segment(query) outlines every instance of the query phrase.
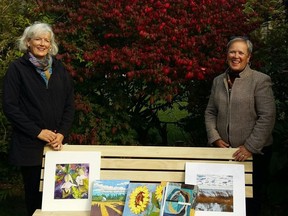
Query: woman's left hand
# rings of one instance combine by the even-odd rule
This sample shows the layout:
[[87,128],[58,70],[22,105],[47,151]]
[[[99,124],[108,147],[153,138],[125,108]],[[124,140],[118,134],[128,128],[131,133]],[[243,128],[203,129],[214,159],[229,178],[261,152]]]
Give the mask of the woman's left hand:
[[252,156],[252,153],[246,149],[247,148],[243,145],[239,147],[237,151],[233,154],[233,156],[236,162],[237,161],[244,161],[248,158]]

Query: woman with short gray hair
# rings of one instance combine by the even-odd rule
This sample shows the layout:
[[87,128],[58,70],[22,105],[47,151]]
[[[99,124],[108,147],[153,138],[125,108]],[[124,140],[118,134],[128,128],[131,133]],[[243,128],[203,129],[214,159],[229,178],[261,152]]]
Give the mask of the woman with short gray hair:
[[233,155],[236,161],[244,161],[253,155],[253,191],[254,203],[251,209],[254,212],[250,214],[254,216],[260,215],[260,207],[263,200],[262,187],[267,179],[267,175],[270,159],[272,152],[272,132],[274,127],[276,112],[275,103],[272,88],[272,83],[271,78],[267,75],[250,68],[250,61],[253,47],[251,41],[244,37],[236,37],[228,42],[226,60],[228,65],[228,69],[214,79],[210,97],[205,113],[205,122],[209,145],[222,148],[235,148],[235,152]]

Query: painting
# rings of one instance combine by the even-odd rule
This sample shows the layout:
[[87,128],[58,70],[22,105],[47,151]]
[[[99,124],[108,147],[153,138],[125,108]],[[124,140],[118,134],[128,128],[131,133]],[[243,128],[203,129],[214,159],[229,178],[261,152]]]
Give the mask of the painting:
[[92,190],[92,184],[94,180],[100,180],[100,171],[101,153],[93,151],[48,151],[45,156],[45,166],[44,173],[43,190],[42,211],[81,211],[90,210],[91,206]]
[[124,207],[123,216],[159,216],[160,212],[161,202],[162,204],[163,190],[164,184],[160,183],[144,183],[138,182],[140,183],[130,183],[128,187],[125,203]]
[[100,216],[98,215],[107,216],[121,216],[123,212],[128,186],[130,182],[129,180],[97,180],[93,182],[92,193],[92,200],[90,216]]
[[196,197],[197,199],[199,189],[197,185],[186,184],[173,182],[167,182],[165,189],[164,195],[163,196],[163,200],[161,208],[160,216],[193,216],[195,215]]
[[195,209],[195,216],[227,216],[246,216],[245,197],[245,178],[244,165],[240,164],[233,164],[191,163],[187,162],[185,170],[185,184],[195,184],[199,186],[199,191],[197,199],[197,203]]

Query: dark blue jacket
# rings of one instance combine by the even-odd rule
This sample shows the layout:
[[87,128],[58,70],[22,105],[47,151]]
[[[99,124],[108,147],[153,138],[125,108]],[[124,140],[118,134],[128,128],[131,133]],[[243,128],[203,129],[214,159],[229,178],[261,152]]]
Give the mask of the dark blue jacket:
[[52,66],[53,73],[50,78],[48,86],[29,60],[28,53],[11,63],[4,78],[3,97],[3,109],[6,116],[11,123],[13,129],[10,150],[10,159],[13,164],[21,166],[28,166],[41,165],[43,149],[45,142],[37,138],[42,129],[47,129],[59,132],[66,137],[72,125],[74,113],[74,95],[73,82],[70,75],[65,69],[62,63],[54,58]]

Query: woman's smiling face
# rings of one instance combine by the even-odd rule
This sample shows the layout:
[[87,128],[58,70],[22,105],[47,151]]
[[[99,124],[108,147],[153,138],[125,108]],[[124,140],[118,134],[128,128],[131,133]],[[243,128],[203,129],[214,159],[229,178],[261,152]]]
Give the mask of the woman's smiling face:
[[231,70],[235,72],[239,72],[243,71],[247,64],[249,63],[250,57],[251,56],[248,50],[248,47],[245,41],[234,41],[230,46],[227,53],[227,61],[229,66]]
[[28,43],[29,50],[36,58],[41,59],[46,58],[44,57],[48,54],[50,47],[51,49],[51,36],[49,32],[45,33],[42,33],[38,34],[29,40]]

